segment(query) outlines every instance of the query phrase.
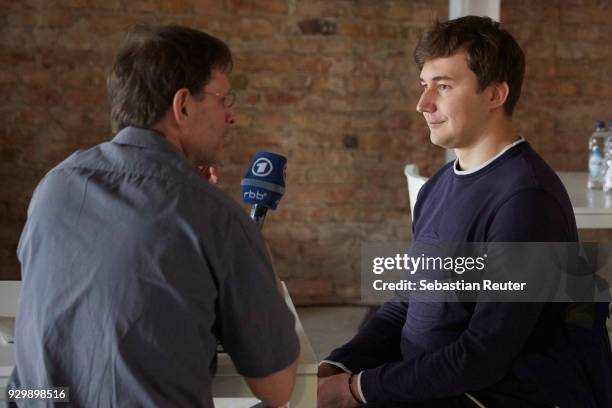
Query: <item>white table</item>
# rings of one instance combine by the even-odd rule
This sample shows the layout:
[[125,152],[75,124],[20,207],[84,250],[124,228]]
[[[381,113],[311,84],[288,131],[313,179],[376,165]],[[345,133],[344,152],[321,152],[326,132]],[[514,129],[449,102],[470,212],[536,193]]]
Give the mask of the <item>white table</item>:
[[[299,364],[297,370],[296,384],[291,399],[291,408],[312,408],[316,407],[317,376],[318,362],[284,283],[283,288],[285,292],[285,300],[296,319],[296,331],[299,339],[300,349]],[[221,408],[227,407],[238,408],[243,406],[248,407],[253,406],[253,395],[244,380],[237,372],[231,360],[227,354],[222,353],[218,355],[217,375],[213,380],[212,389],[215,405]],[[0,282],[0,302],[3,307],[0,311],[9,316],[14,316],[20,287],[20,281]],[[4,398],[4,390],[9,377],[15,363],[14,350],[14,344],[0,345],[0,404]]]
[[578,229],[612,229],[612,193],[604,193],[603,190],[592,190],[587,188],[588,173],[584,172],[557,172],[569,194],[576,219]]
[[[285,292],[285,298],[286,302],[296,319],[296,330],[300,345],[300,351],[299,364],[297,370],[296,383],[291,400],[291,408],[316,408],[317,377],[318,361],[314,353],[311,345],[305,333],[294,306],[285,286],[283,282],[283,288]],[[246,397],[253,396],[251,392],[243,378],[237,372],[231,360],[227,354],[223,353],[218,355],[218,363],[217,372],[212,384],[213,397]]]

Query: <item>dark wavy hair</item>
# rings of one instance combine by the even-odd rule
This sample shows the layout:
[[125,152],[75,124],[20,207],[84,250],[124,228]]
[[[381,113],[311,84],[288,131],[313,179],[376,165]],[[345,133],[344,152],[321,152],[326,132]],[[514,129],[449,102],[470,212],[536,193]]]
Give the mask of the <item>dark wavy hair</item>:
[[467,66],[475,73],[479,83],[478,93],[493,83],[507,82],[509,89],[509,93],[504,105],[504,111],[510,117],[520,97],[525,69],[525,57],[523,51],[510,33],[500,27],[499,23],[487,17],[467,16],[444,22],[435,21],[432,27],[422,35],[414,51],[414,59],[420,70],[427,60],[450,56],[460,49],[465,49]]
[[111,127],[114,134],[128,126],[148,128],[157,122],[171,106],[174,95],[180,88],[186,88],[193,94],[197,96],[210,81],[212,70],[217,69],[226,72],[232,68],[232,55],[227,45],[219,39],[201,31],[175,25],[151,26],[140,25],[133,28],[127,35],[117,55],[107,79],[107,83],[111,107]]

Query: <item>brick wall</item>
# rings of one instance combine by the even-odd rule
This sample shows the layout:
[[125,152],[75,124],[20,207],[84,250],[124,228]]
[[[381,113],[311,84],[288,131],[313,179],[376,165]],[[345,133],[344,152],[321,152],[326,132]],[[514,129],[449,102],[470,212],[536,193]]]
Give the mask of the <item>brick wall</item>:
[[[566,171],[586,171],[588,159],[588,139],[595,126],[595,121],[601,119],[607,121],[612,119],[612,46],[612,26],[609,21],[612,14],[612,0],[556,0],[541,2],[518,0],[501,0],[501,19],[506,27],[513,33],[525,51],[527,59],[527,71],[522,95],[515,114],[515,123],[528,140],[555,170]],[[612,232],[608,230],[581,230],[579,235],[582,241],[612,242]]]
[[[358,297],[358,265],[362,240],[410,239],[408,200],[402,166],[415,162],[429,175],[443,163],[443,152],[429,144],[427,128],[414,109],[419,93],[418,74],[411,57],[417,37],[433,17],[446,18],[448,1],[270,0],[144,0],[0,1],[0,85],[3,97],[0,101],[0,278],[13,279],[19,277],[19,267],[14,254],[31,193],[41,176],[76,149],[88,147],[110,138],[105,75],[125,27],[138,22],[177,23],[202,29],[225,40],[236,54],[232,82],[239,95],[237,122],[221,173],[221,188],[239,200],[239,182],[255,151],[266,149],[288,156],[287,192],[277,211],[269,214],[264,232],[274,255],[277,270],[299,303],[355,301]],[[605,42],[611,32],[601,2],[549,2],[545,6],[524,1],[503,1],[502,17],[524,46],[528,56],[528,75],[525,91],[516,115],[520,129],[558,170],[584,169],[587,157],[585,145],[591,125],[596,118],[608,118],[612,87],[607,83],[612,52]]]
[[402,170],[405,162],[416,162],[430,172],[442,161],[441,151],[428,145],[426,128],[414,112],[418,90],[417,72],[411,61],[412,46],[425,24],[435,15],[446,16],[446,1],[383,2],[262,0],[258,1],[87,1],[25,2],[5,3],[3,19],[0,85],[6,98],[0,102],[2,119],[1,178],[2,204],[1,268],[3,278],[16,278],[20,272],[14,254],[31,192],[42,175],[71,152],[109,139],[108,107],[104,78],[123,28],[140,21],[172,22],[203,29],[226,40],[237,57],[232,81],[239,94],[238,121],[222,172],[222,188],[238,200],[239,182],[254,153],[263,148],[288,156],[287,193],[277,211],[269,215],[265,230],[279,273],[299,299],[314,301],[339,301],[357,296],[356,276],[361,240],[409,238],[408,200]]
[[527,55],[527,72],[523,93],[516,112],[516,122],[519,128],[555,170],[576,170],[586,171],[588,159],[588,139],[597,119],[612,120],[612,42],[612,25],[609,20],[612,15],[612,2],[599,0],[557,0],[541,2],[518,0],[501,0],[501,19],[518,40]]

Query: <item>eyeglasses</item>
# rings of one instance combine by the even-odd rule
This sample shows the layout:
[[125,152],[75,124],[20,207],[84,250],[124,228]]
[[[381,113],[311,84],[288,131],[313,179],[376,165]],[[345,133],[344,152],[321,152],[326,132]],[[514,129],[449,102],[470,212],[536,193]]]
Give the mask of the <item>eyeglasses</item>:
[[222,104],[225,108],[229,108],[233,106],[236,100],[236,95],[233,91],[229,91],[229,92],[225,94],[202,91],[201,93],[206,94],[212,95],[220,99]]

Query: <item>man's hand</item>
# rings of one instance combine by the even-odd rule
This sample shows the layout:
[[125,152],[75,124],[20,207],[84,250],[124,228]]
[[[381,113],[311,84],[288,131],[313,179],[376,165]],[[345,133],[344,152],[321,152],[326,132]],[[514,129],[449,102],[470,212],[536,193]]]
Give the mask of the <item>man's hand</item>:
[[218,173],[216,167],[207,165],[203,166],[198,166],[201,175],[211,183],[213,184],[217,184],[218,182]]
[[334,365],[326,363],[321,363],[318,368],[317,377],[319,378],[323,378],[328,377],[342,373],[344,373],[344,371],[338,367]]
[[350,375],[349,373],[343,373],[320,379],[317,392],[317,408],[350,408],[358,406],[359,404],[351,394],[349,390],[348,380]]

